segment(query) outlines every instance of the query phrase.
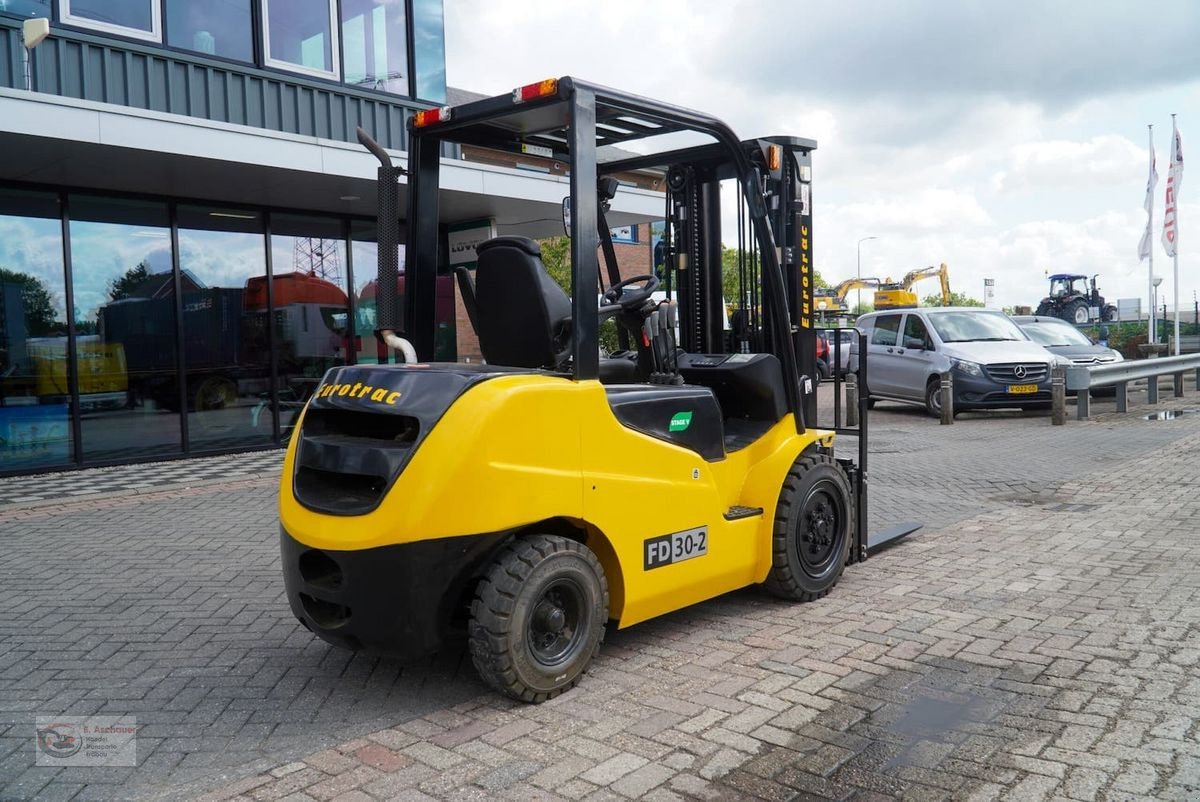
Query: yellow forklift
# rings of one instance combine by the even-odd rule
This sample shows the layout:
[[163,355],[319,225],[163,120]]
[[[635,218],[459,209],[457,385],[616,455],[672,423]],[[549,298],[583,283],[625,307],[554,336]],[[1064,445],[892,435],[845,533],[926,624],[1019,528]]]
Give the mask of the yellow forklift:
[[[835,431],[816,429],[810,190],[812,141],[790,138],[741,141],[717,118],[566,77],[533,83],[506,95],[418,113],[410,123],[405,297],[397,297],[399,167],[361,130],[360,139],[379,159],[378,335],[407,362],[332,368],[310,399],[287,451],[280,493],[282,567],[290,606],[302,625],[332,644],[410,661],[435,652],[453,623],[465,620],[470,653],[481,677],[492,687],[519,700],[541,703],[576,684],[601,646],[608,621],[622,628],[755,583],[784,600],[820,599],[836,585],[845,565],[866,559],[870,550],[911,531],[898,529],[867,539],[864,425],[859,433],[858,461],[834,458]],[[440,157],[446,143],[547,154],[570,165],[569,223],[573,292],[569,295],[549,278],[535,240],[504,235],[480,244],[476,272],[458,277],[486,364],[433,363],[433,289],[446,255],[446,232],[438,217]],[[619,278],[605,214],[621,173],[651,168],[666,177],[666,277]],[[721,277],[721,183],[737,183],[740,297],[733,327],[725,327]],[[608,317],[616,320],[629,349],[602,357],[597,330]],[[598,164],[603,147],[637,141],[650,153]],[[654,150],[661,134],[701,133],[706,144]]]

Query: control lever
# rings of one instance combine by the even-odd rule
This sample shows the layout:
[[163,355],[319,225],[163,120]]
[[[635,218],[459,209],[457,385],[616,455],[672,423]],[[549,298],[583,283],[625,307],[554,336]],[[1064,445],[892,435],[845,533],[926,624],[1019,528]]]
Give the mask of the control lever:
[[670,384],[682,384],[682,378],[678,375],[674,342],[674,335],[672,317],[673,306],[668,302],[664,302],[657,311],[660,336],[660,344],[663,351],[663,382]]
[[656,342],[654,320],[658,312],[655,312],[645,318],[643,325],[643,338],[651,357],[651,380],[660,371],[658,350]]
[[675,301],[670,301],[667,307],[668,325],[667,329],[670,357],[670,369],[672,373],[678,375],[678,349],[675,332],[678,325],[678,307]]

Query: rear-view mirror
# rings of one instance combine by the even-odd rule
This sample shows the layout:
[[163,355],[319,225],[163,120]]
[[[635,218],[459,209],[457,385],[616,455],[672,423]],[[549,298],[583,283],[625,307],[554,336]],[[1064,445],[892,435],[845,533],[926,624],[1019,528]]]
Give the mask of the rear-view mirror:
[[927,343],[920,338],[912,337],[905,337],[904,346],[906,349],[921,350],[926,350]]
[[563,198],[562,205],[562,216],[564,232],[567,237],[571,237],[571,210],[570,197],[568,196]]

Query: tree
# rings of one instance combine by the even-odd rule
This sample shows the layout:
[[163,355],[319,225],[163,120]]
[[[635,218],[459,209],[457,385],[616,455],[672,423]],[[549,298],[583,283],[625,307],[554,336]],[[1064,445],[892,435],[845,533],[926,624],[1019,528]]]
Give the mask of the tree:
[[570,295],[571,289],[571,283],[570,238],[563,236],[539,240],[543,263],[551,277]]
[[855,305],[849,314],[856,317],[875,311],[872,304],[868,302],[864,302]]
[[[951,292],[950,302],[949,306],[979,307],[983,307],[984,303],[963,293],[957,292]],[[936,293],[925,296],[921,301],[921,306],[943,306],[943,298],[940,293]]]
[[[740,290],[740,276],[738,264],[738,252],[736,248],[723,247],[722,254],[722,284],[725,301],[730,304],[738,305]],[[813,283],[815,288],[828,288],[828,284],[821,276],[818,271],[813,270]],[[747,252],[744,257],[747,264],[752,264],[753,256]]]
[[146,262],[142,261],[119,278],[113,280],[109,283],[108,290],[110,301],[117,301],[131,296],[137,288],[150,275]]
[[27,336],[34,337],[51,335],[66,327],[58,322],[52,295],[43,281],[38,277],[28,274],[0,268],[0,284],[20,286],[20,293],[23,310]]

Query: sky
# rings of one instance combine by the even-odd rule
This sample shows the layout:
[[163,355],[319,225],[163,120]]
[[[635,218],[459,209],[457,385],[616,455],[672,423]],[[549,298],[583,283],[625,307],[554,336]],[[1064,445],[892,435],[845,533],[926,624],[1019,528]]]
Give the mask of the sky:
[[[1200,8],[1196,0],[1009,0],[1003,3],[974,0],[742,0],[611,0],[603,4],[573,0],[451,0],[445,4],[449,85],[495,95],[546,77],[569,75],[685,106],[723,118],[742,138],[783,134],[813,138],[814,262],[831,284],[856,275],[870,276],[899,278],[911,269],[947,262],[952,289],[982,300],[984,278],[994,278],[997,305],[1034,305],[1046,293],[1048,272],[1097,274],[1106,298],[1148,298],[1148,264],[1139,260],[1149,159],[1147,124],[1153,124],[1159,177],[1153,218],[1154,272],[1164,278],[1159,291],[1173,307],[1173,264],[1160,243],[1173,113],[1177,113],[1185,154],[1200,147]],[[1190,314],[1200,283],[1200,175],[1198,171],[1178,192],[1180,304]],[[917,285],[918,295],[935,293],[936,280]]]

